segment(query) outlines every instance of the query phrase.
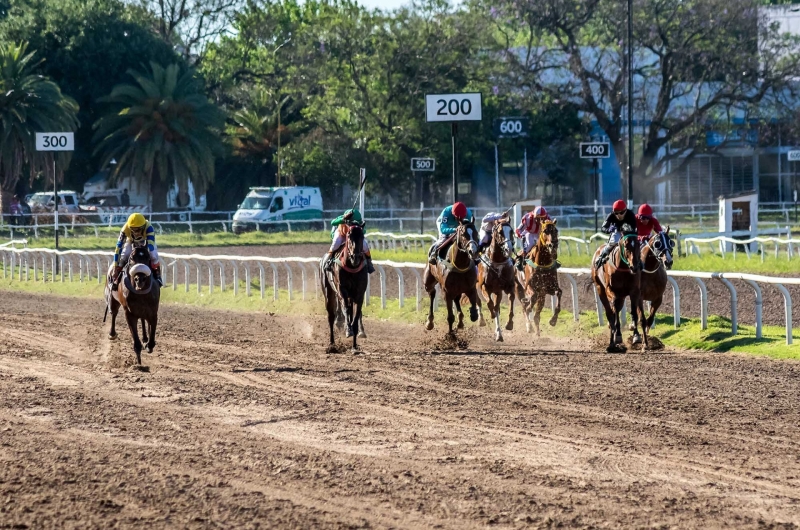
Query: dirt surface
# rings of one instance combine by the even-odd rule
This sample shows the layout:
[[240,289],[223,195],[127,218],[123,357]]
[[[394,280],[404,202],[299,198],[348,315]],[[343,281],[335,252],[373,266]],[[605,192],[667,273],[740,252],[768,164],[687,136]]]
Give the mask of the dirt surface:
[[201,310],[176,306],[163,307],[154,355],[143,354],[148,371],[135,370],[128,334],[111,343],[105,336],[101,302],[0,292],[0,528],[402,528],[555,527],[796,528],[800,523],[800,363],[718,354],[603,354],[578,341],[561,343],[542,339],[533,349],[510,331],[502,348],[464,332],[461,350],[444,340],[441,328],[426,333],[418,326],[369,321],[362,354],[325,354],[326,333],[321,320]]

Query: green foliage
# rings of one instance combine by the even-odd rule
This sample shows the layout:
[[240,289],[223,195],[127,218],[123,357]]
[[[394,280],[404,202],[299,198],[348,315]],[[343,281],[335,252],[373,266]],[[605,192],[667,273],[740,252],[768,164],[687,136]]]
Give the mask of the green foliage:
[[[17,44],[0,44],[0,175],[4,205],[10,203],[10,197],[6,197],[15,187],[23,172],[27,172],[32,180],[38,172],[47,172],[53,178],[53,153],[37,152],[35,148],[35,132],[55,132],[74,131],[78,125],[77,117],[78,105],[74,100],[62,94],[57,84],[46,77],[35,73],[38,63],[34,58],[35,52],[27,53],[28,43]],[[54,155],[63,169],[68,163],[70,158],[61,152]]]
[[[153,191],[155,212],[160,207],[165,208],[166,194],[158,191],[177,183],[179,192],[186,193],[190,179],[198,193],[204,193],[214,179],[215,157],[223,152],[219,136],[223,120],[222,112],[207,100],[193,71],[174,64],[165,67],[151,62],[149,72],[128,71],[136,83],[118,85],[101,101],[110,104],[113,110],[97,122],[95,135],[96,151],[103,153],[104,165],[117,158],[114,176],[128,172]],[[160,199],[164,201],[163,206],[156,203]]]

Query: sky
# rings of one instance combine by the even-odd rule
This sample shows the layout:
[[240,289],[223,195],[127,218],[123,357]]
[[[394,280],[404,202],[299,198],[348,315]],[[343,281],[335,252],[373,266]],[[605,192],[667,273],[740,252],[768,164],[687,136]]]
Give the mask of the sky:
[[[358,2],[368,8],[377,8],[386,10],[390,10],[411,4],[411,0],[358,0]],[[459,0],[451,0],[451,5],[460,4]]]

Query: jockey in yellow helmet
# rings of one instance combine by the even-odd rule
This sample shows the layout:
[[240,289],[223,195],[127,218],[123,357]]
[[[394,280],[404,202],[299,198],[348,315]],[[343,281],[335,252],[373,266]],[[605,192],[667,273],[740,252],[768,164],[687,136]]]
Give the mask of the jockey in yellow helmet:
[[151,260],[151,268],[154,277],[162,287],[164,285],[161,279],[159,258],[155,238],[155,232],[152,226],[141,213],[136,212],[130,215],[126,223],[122,228],[117,242],[114,257],[114,268],[112,280],[116,290],[122,269],[127,262],[134,247],[147,246]]

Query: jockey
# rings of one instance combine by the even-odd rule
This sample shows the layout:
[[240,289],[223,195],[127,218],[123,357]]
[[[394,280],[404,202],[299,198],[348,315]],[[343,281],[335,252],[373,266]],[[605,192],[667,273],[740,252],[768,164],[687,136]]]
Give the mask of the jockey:
[[626,202],[622,200],[618,200],[613,203],[612,212],[601,227],[601,231],[610,235],[609,241],[603,249],[595,264],[597,270],[604,263],[611,251],[619,242],[623,234],[623,226],[628,225],[631,231],[636,232],[638,228],[637,218],[631,210],[627,208]]
[[640,239],[649,239],[653,230],[658,233],[664,232],[657,218],[653,215],[653,211],[649,204],[644,203],[639,207],[637,217],[637,234]]
[[507,223],[509,219],[508,212],[502,213],[490,212],[483,217],[479,235],[480,239],[479,244],[479,252],[481,252],[490,244],[492,236],[492,231],[497,223]]
[[437,258],[437,253],[441,245],[448,237],[454,233],[459,225],[464,221],[474,223],[474,217],[471,211],[461,202],[458,202],[445,208],[437,219],[437,225],[439,233],[439,238],[431,247],[429,251],[429,263],[436,264]]
[[[331,224],[332,228],[331,233],[332,244],[329,250],[324,257],[324,270],[331,271],[333,263],[333,257],[344,245],[346,241],[348,232],[351,224],[363,223],[363,219],[358,209],[346,210],[345,213],[332,221]],[[369,247],[366,238],[364,238],[362,249],[365,255],[367,262],[367,270],[370,275],[375,272]]]
[[542,222],[552,220],[543,206],[537,206],[533,211],[525,214],[522,218],[519,225],[516,230],[517,236],[521,238],[523,243],[523,253],[517,256],[517,268],[523,271],[523,261],[535,244],[540,232]]
[[114,270],[112,274],[113,290],[117,289],[122,269],[127,262],[134,247],[147,246],[150,256],[152,273],[159,285],[163,286],[160,271],[160,263],[155,238],[155,232],[152,226],[141,213],[136,212],[130,215],[126,223],[122,228],[117,242],[114,257]]

